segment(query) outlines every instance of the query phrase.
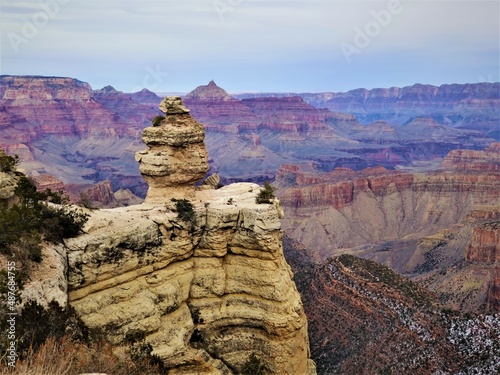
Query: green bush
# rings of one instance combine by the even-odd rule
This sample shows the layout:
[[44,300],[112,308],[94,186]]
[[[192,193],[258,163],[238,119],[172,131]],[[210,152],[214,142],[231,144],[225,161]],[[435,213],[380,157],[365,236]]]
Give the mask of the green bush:
[[[21,234],[36,232],[42,234],[45,239],[54,242],[60,242],[64,238],[69,238],[78,235],[81,231],[88,219],[88,215],[80,211],[70,208],[67,204],[68,201],[61,192],[53,192],[49,189],[44,192],[38,192],[34,184],[27,177],[22,177],[19,182],[15,190],[15,194],[18,198],[20,202],[9,207],[5,204],[0,206],[1,213],[4,220],[0,220],[0,228],[4,229],[7,234],[4,239],[0,238],[0,245],[7,245],[11,243],[13,237],[13,233],[17,234],[18,239]],[[59,205],[57,206],[48,204],[47,201]]]
[[[16,317],[16,334],[17,352],[22,356],[27,355],[30,347],[36,350],[50,337],[55,337],[57,340],[69,334],[73,340],[81,342],[87,342],[89,338],[89,332],[87,328],[71,307],[63,308],[56,302],[52,300],[47,309],[33,301],[29,301],[23,308],[20,313]],[[3,332],[7,332],[7,318],[0,319],[0,327]],[[5,354],[5,349],[3,339],[0,343],[0,351]],[[6,314],[5,310],[1,310],[0,316]]]
[[6,173],[14,171],[19,161],[19,159],[18,155],[15,155],[14,157],[7,155],[1,150],[0,151],[0,172],[6,172]]
[[134,362],[141,363],[145,363],[155,368],[160,373],[167,373],[167,369],[165,367],[163,362],[159,356],[152,354],[153,349],[151,344],[144,341],[134,343],[129,350],[129,354],[131,358]]
[[241,373],[243,375],[265,375],[265,367],[262,362],[255,354],[256,353],[252,353],[244,364],[242,368]]
[[[37,192],[36,188],[28,178],[21,177],[15,190],[15,194],[18,199],[17,203],[9,206],[6,201],[0,201],[0,253],[10,256],[12,261],[16,262],[18,271],[23,281],[29,276],[30,261],[40,262],[42,258],[42,239],[56,243],[61,242],[65,238],[73,237],[79,234],[88,219],[88,215],[80,211],[74,210],[67,205],[68,200],[59,192],[48,190],[44,192]],[[47,202],[55,203],[53,206]]]
[[265,203],[272,203],[272,201],[275,197],[274,194],[275,188],[272,187],[270,183],[266,181],[264,184],[264,188],[261,189],[257,197],[256,198],[256,203],[260,204]]
[[81,211],[76,210],[66,206],[63,206],[55,208],[46,206],[42,216],[43,220],[43,226],[41,229],[44,236],[47,240],[55,243],[60,242],[65,238],[69,238],[74,237],[81,233],[84,226],[88,219],[88,214],[86,214]]
[[162,122],[165,118],[165,116],[155,116],[151,121],[153,126],[156,127],[156,126],[160,126]]
[[195,214],[194,207],[190,201],[186,199],[182,199],[178,200],[178,199],[173,198],[171,199],[175,204],[175,209],[178,215],[178,218],[187,223],[194,223],[195,218]]

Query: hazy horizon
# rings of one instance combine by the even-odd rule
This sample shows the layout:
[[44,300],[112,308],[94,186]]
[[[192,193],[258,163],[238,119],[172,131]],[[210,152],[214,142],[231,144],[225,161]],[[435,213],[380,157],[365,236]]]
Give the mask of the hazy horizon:
[[416,83],[436,85],[499,81],[499,25],[500,3],[496,1],[446,0],[435,1],[411,0],[372,1],[368,0],[195,0],[180,2],[168,2],[156,0],[119,2],[108,0],[34,0],[28,1],[4,0],[0,8],[1,53],[0,58],[0,74],[17,75],[67,76],[87,82],[96,90],[110,84],[119,91],[134,92],[144,87],[158,93],[170,92],[185,93],[212,80],[230,93],[309,92],[341,92],[361,88],[367,89],[411,86]]

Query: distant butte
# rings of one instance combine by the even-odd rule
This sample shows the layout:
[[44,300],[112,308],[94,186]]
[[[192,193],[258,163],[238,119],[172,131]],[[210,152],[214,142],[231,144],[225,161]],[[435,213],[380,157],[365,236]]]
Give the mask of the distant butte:
[[188,100],[207,101],[238,101],[229,95],[225,90],[221,88],[212,80],[207,85],[203,85],[199,86],[195,89],[186,95],[184,99],[190,101]]

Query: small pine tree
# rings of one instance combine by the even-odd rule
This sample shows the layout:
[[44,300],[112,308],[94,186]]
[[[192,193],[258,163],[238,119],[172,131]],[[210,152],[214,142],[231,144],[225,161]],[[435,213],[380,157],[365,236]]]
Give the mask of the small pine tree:
[[186,199],[177,199],[173,198],[171,199],[175,204],[175,208],[178,215],[178,218],[188,223],[194,223],[195,217],[195,213],[193,204],[188,200]]
[[267,180],[264,184],[264,188],[261,189],[257,197],[256,198],[256,203],[260,204],[265,203],[272,203],[272,200],[275,198],[274,193],[275,190]]

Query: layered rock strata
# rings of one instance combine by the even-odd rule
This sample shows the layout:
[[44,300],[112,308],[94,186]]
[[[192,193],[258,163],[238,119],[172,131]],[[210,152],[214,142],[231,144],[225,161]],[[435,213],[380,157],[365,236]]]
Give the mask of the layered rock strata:
[[250,183],[233,184],[217,190],[206,186],[196,191],[194,185],[208,170],[203,126],[193,120],[178,97],[167,97],[160,106],[167,116],[160,124],[146,129],[142,136],[149,149],[137,154],[141,172],[149,185],[146,201],[141,205],[93,212],[82,236],[67,241],[69,301],[88,327],[101,330],[109,341],[117,345],[123,344],[135,337],[142,337],[153,347],[153,353],[161,358],[171,374],[238,374],[252,355],[257,356],[269,374],[315,374],[315,365],[310,359],[306,316],[290,270],[283,256],[281,223],[282,211],[277,200],[268,205],[255,203],[261,187]]
[[387,170],[383,168],[370,168],[357,172],[344,168],[321,174],[310,165],[284,165],[277,174],[278,194],[287,214],[283,226],[286,234],[309,249],[318,260],[345,253],[353,254],[379,262],[422,282],[432,290],[440,294],[441,301],[452,307],[466,311],[496,311],[499,305],[498,298],[499,281],[497,276],[499,236],[498,229],[499,212],[498,197],[500,182],[497,147],[495,143],[483,151],[461,150],[450,154],[443,163],[442,170],[429,173],[411,173]]
[[255,199],[260,189],[257,184],[241,183],[227,186],[220,189],[198,191],[194,200],[194,218],[190,221],[181,220],[178,213],[169,211],[163,206],[142,205],[94,212],[83,236],[67,241],[69,265],[69,301],[89,327],[103,329],[108,339],[117,345],[130,337],[143,335],[171,370],[170,374],[191,374],[195,373],[222,374],[238,373],[250,355],[255,352],[271,374],[314,374],[314,367],[308,360],[309,354],[306,317],[288,265],[283,256],[279,208],[273,204],[256,204]]
[[495,142],[483,151],[463,150],[457,150],[451,151],[443,161],[441,166],[445,169],[447,169],[477,171],[493,171],[497,172],[500,171],[500,142]]
[[466,260],[469,262],[474,262],[488,264],[500,263],[500,221],[488,222],[474,227],[471,238],[466,249]]
[[140,164],[140,173],[149,185],[146,201],[148,203],[162,203],[173,198],[194,197],[194,184],[202,179],[209,170],[208,157],[204,142],[205,128],[190,116],[188,108],[183,106],[180,97],[166,97],[160,105],[160,109],[165,113],[165,119],[157,126],[152,126],[145,129],[142,136],[143,141],[148,147],[146,151],[141,151],[136,154],[136,159]]

